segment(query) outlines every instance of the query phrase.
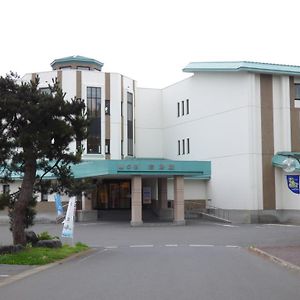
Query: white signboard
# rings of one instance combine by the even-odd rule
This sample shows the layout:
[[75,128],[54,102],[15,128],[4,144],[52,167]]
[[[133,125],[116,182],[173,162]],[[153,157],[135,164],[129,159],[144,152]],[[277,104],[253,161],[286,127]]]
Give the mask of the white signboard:
[[144,187],[143,190],[143,204],[151,204],[151,187]]
[[62,237],[65,238],[72,238],[73,240],[74,230],[74,216],[75,210],[76,198],[75,197],[71,197],[69,200],[69,202],[65,219],[63,222],[64,226],[63,224]]

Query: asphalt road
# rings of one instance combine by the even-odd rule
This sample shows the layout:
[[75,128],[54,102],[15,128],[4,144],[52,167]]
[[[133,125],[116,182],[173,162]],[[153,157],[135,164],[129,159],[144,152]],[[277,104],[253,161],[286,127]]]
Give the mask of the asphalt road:
[[[132,228],[125,223],[111,223],[75,224],[76,239],[99,247],[95,253],[83,258],[68,262],[0,288],[0,300],[20,299],[24,300],[49,299],[110,299],[114,300],[123,299],[161,299],[205,299],[248,300],[258,299],[287,300],[300,299],[300,274],[285,268],[259,256],[250,253],[245,247],[251,245],[267,245],[300,244],[300,226],[257,225],[225,226],[218,224],[196,222],[184,227],[172,226]],[[36,225],[35,230],[39,232],[46,230],[53,234],[59,234],[61,226],[50,224],[48,225]],[[0,226],[1,242],[4,237],[9,239],[4,226]]]
[[[143,227],[131,227],[128,222],[114,222],[82,223],[75,223],[75,241],[80,241],[96,247],[104,247],[114,245],[146,244],[181,243],[188,244],[193,243],[223,245],[236,245],[244,247],[251,246],[275,246],[300,245],[300,225],[263,224],[237,225],[196,221],[188,221],[187,226],[175,226],[164,224],[161,226],[155,225],[146,225]],[[61,236],[62,224],[37,224],[32,229],[36,232],[48,231],[51,235]],[[11,235],[8,226],[0,225],[0,244],[7,244],[12,242]]]

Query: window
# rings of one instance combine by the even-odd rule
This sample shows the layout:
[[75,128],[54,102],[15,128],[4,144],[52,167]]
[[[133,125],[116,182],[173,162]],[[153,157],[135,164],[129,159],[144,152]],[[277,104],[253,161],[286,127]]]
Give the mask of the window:
[[101,153],[101,87],[87,87],[87,116],[90,122],[88,130],[87,147],[87,153]]
[[180,115],[180,102],[177,102],[177,117],[181,116]]
[[44,94],[49,95],[51,95],[51,89],[48,87],[42,87],[44,88],[39,88],[39,91]]
[[189,99],[186,99],[186,114],[189,114]]
[[78,152],[82,150],[81,140],[76,140],[76,151],[78,151]]
[[110,100],[105,100],[105,115],[110,115]]
[[187,138],[187,154],[191,153],[190,152],[190,140],[191,139]]
[[10,185],[8,184],[3,184],[3,188],[2,186],[3,191],[2,189],[3,194],[9,194],[10,192]]
[[81,70],[90,70],[90,67],[84,66],[77,66],[76,69]]
[[180,140],[178,140],[178,155],[180,155]]
[[295,100],[300,100],[300,84],[295,84]]
[[184,114],[184,101],[181,102],[182,106],[182,117]]
[[106,139],[105,142],[105,154],[110,154],[110,139]]
[[128,150],[128,154],[129,156],[133,156],[133,94],[129,92],[127,92],[127,126]]
[[41,201],[45,202],[48,201],[48,193],[46,192],[42,192],[41,195]]
[[185,141],[186,140],[182,139],[182,154],[185,154]]

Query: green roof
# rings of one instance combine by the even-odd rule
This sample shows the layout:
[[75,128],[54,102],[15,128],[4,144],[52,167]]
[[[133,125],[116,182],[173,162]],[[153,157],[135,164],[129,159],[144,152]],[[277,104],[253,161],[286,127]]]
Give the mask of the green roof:
[[62,58],[56,59],[51,63],[51,67],[53,67],[58,64],[79,63],[80,64],[94,64],[101,70],[104,64],[103,63],[91,58],[86,57],[77,55],[72,55],[74,56],[70,56]]
[[265,63],[245,61],[228,61],[226,62],[192,62],[187,65],[183,70],[185,72],[193,72],[191,73],[200,72],[237,72],[242,71],[258,73],[276,74],[291,75],[300,75],[300,66],[289,65],[277,64]]
[[300,152],[278,152],[277,154],[273,156],[272,161],[272,165],[279,168],[283,168],[284,166],[283,162],[289,157],[297,159],[296,160],[296,167],[295,171],[300,171]]
[[[210,161],[178,161],[162,159],[129,159],[127,160],[84,160],[75,165],[71,165],[71,168],[76,179],[95,177],[101,177],[110,176],[118,177],[135,175],[150,176],[162,176],[167,177],[177,175],[181,175],[187,177],[195,177],[199,179],[208,180],[211,176],[211,165]],[[43,179],[56,179],[52,174],[48,174]],[[14,180],[21,179],[20,175],[14,173],[13,178]],[[41,171],[38,171],[38,175],[42,175]]]

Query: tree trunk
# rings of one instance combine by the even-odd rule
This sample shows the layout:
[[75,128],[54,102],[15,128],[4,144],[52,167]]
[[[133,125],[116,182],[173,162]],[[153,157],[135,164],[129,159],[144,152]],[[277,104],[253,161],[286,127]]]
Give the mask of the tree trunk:
[[28,206],[29,202],[33,195],[33,188],[35,180],[36,172],[36,161],[33,157],[29,157],[25,162],[24,175],[21,187],[19,196],[14,206],[13,213],[13,220],[12,227],[13,241],[14,245],[19,244],[26,246],[25,226],[26,210]]

